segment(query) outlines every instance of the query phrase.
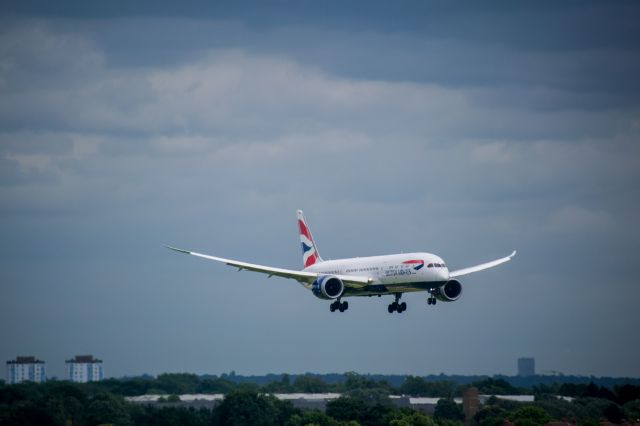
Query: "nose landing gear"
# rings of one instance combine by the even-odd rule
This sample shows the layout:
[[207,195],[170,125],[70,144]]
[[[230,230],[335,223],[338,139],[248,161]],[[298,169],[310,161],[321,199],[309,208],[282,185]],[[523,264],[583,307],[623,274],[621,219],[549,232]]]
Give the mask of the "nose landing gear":
[[427,299],[428,305],[436,305],[437,299],[434,295],[435,293],[435,289],[429,289],[430,297]]
[[347,310],[349,305],[347,301],[341,302],[339,298],[338,300],[334,301],[330,306],[330,311],[332,312],[336,312],[334,311],[338,310],[341,312],[343,312]]
[[401,293],[397,293],[396,295],[395,293],[395,301],[388,305],[388,312],[391,313],[396,312],[400,313],[404,312],[407,308],[407,306],[406,302],[399,303],[400,297],[401,297]]

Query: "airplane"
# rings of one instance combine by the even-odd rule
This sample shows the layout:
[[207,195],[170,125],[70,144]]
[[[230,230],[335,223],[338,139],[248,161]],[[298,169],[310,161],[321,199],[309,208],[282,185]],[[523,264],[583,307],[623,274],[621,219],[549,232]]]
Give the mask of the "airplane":
[[208,255],[169,246],[164,246],[175,251],[219,262],[244,270],[267,274],[269,278],[276,276],[296,280],[318,298],[333,301],[330,305],[330,312],[345,312],[349,306],[348,302],[341,299],[348,297],[394,295],[395,301],[388,305],[388,313],[403,313],[407,308],[406,302],[399,302],[403,293],[425,291],[429,292],[428,305],[435,305],[437,301],[450,302],[458,300],[462,293],[462,285],[456,278],[476,272],[495,267],[512,259],[516,254],[515,249],[509,256],[466,268],[450,271],[443,260],[435,254],[420,252],[331,260],[322,260],[302,210],[297,210],[297,221],[303,256],[304,268],[300,271],[260,265]]

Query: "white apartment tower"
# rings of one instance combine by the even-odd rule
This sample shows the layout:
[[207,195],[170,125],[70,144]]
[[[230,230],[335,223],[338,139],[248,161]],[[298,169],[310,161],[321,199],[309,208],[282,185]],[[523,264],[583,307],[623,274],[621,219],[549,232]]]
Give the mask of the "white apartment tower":
[[65,372],[65,379],[70,381],[83,383],[103,380],[104,376],[102,360],[97,359],[90,355],[78,355],[71,359],[66,361]]
[[8,384],[16,384],[21,382],[28,381],[39,383],[44,382],[46,379],[45,365],[44,361],[39,360],[32,356],[18,356],[16,360],[6,361],[6,376]]

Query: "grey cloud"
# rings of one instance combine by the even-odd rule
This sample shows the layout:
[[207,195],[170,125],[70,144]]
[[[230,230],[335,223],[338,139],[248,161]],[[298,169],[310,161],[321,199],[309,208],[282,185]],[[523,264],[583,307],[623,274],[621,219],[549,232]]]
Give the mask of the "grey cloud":
[[[131,17],[93,21],[75,18],[17,25],[0,36],[13,68],[0,68],[7,95],[0,98],[0,191],[2,287],[0,321],[16,326],[0,330],[5,359],[28,349],[54,361],[87,350],[109,360],[110,375],[173,371],[184,358],[194,372],[324,371],[510,373],[515,358],[530,352],[553,369],[580,373],[637,375],[638,345],[614,361],[598,348],[626,344],[640,321],[632,306],[637,297],[633,254],[637,252],[638,166],[636,88],[616,69],[619,86],[593,83],[600,77],[571,78],[575,69],[608,57],[625,64],[629,58],[617,49],[572,45],[564,52],[518,51],[484,39],[468,42],[445,35],[424,41],[425,32],[374,27],[327,29],[322,26],[223,24],[187,19]],[[406,318],[387,317],[383,300],[354,300],[348,317],[330,316],[324,305],[294,285],[167,253],[160,244],[169,243],[225,256],[291,267],[300,267],[292,211],[304,207],[325,258],[427,249],[442,254],[451,266],[465,266],[519,249],[521,254],[505,268],[466,279],[464,300],[428,311],[419,295],[406,296],[411,308]],[[174,31],[199,23],[167,49],[156,47],[164,60],[133,59],[162,26]],[[501,340],[500,353],[486,352],[487,359],[451,358],[451,353],[465,354],[485,338],[487,329]],[[594,310],[619,319],[620,328],[596,342],[584,329],[604,329]],[[484,77],[472,76],[478,67],[465,67],[464,56],[474,51],[470,61],[484,68]],[[624,96],[606,93],[613,86],[630,89]],[[564,345],[562,357],[548,349],[559,342]],[[116,55],[119,46],[130,38],[132,48]],[[115,37],[119,25],[125,25],[124,37]],[[580,360],[565,354],[592,354]],[[335,341],[347,348],[336,355]],[[7,48],[20,37],[18,50]],[[194,48],[178,54],[192,40]],[[455,337],[436,331],[446,327]],[[440,344],[432,345],[434,328]],[[390,356],[401,364],[388,365]]]
[[82,83],[89,79],[100,78],[99,74],[103,66],[103,55],[93,47],[91,42],[87,38],[69,33],[58,33],[50,31],[45,22],[28,20],[4,26],[0,36],[0,89],[5,96],[10,95],[16,91],[33,90],[41,90],[49,88],[62,89],[71,87],[75,88],[82,87]]

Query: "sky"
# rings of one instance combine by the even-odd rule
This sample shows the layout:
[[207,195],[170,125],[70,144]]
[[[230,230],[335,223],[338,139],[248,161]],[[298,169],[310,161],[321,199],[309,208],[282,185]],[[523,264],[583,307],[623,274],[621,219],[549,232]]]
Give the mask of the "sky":
[[[171,372],[261,374],[269,373],[340,372],[418,374],[515,374],[517,357],[534,356],[538,373],[640,377],[640,285],[638,278],[640,195],[640,4],[629,1],[478,2],[282,1],[255,2],[2,2],[0,13],[0,358],[33,355],[46,361],[49,376],[63,376],[65,359],[90,353],[103,360],[107,377]],[[409,309],[401,315],[386,312],[392,298],[352,298],[348,312],[338,314],[294,281],[267,277],[166,250],[163,243],[233,259],[294,269],[303,267],[294,214],[303,208],[321,254],[326,259],[418,251],[437,253],[454,270],[518,252],[511,263],[462,278],[463,296],[459,301],[428,306],[426,292],[404,295]]]

